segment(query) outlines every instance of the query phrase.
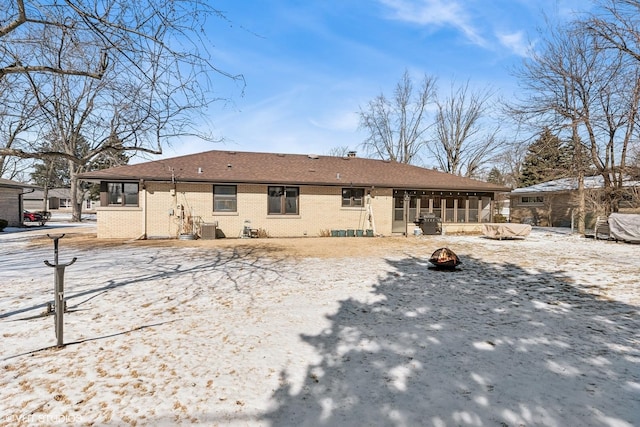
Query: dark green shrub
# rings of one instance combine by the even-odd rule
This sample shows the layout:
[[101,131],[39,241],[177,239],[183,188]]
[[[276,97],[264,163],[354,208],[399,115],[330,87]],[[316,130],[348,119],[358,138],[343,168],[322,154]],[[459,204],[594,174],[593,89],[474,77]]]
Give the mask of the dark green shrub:
[[4,228],[6,228],[8,225],[8,221],[0,218],[0,232],[2,232]]
[[507,220],[505,216],[501,214],[495,214],[493,218],[493,222],[496,223],[506,223]]

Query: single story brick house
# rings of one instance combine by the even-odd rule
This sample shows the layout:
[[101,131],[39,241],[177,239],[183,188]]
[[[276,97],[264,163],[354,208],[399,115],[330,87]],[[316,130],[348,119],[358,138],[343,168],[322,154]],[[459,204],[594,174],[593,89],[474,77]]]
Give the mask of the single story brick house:
[[21,226],[23,222],[23,217],[22,213],[23,209],[23,197],[25,190],[32,191],[38,187],[31,185],[18,182],[11,180],[0,178],[0,219],[4,219],[8,221],[8,226],[13,227]]
[[[71,190],[68,188],[52,188],[48,190],[46,208],[44,208],[44,191],[39,189],[24,195],[24,208],[28,210],[40,211],[44,209],[45,211],[72,212],[71,197]],[[83,199],[83,211],[93,211],[99,202],[90,200],[88,192]]]
[[101,204],[97,209],[97,238],[174,238],[215,226],[217,237],[244,237],[248,230],[272,237],[326,236],[333,230],[371,230],[380,235],[413,233],[416,217],[427,214],[441,219],[444,232],[480,232],[482,223],[492,221],[495,193],[510,191],[505,187],[401,163],[356,157],[354,152],[345,157],[229,151],[210,151],[201,153],[84,173],[79,177],[83,180],[100,183]]
[[[510,194],[510,221],[516,223],[529,223],[541,226],[568,227],[572,225],[572,216],[578,207],[578,178],[562,178],[512,190]],[[586,211],[585,226],[593,229],[597,216],[606,215],[600,199],[600,193],[603,188],[604,179],[601,175],[584,177],[584,184],[586,195]],[[633,204],[633,192],[637,193],[640,189],[640,181],[630,179],[624,183],[624,188],[628,189],[628,199],[620,204],[620,212],[638,213],[638,207]]]

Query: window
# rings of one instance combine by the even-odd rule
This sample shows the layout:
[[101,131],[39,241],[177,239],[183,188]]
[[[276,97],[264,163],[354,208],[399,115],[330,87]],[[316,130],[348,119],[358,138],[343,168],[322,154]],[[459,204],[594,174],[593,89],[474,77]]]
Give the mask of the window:
[[545,201],[544,200],[543,196],[522,196],[520,200],[521,205],[522,204],[541,204]]
[[298,214],[298,207],[299,187],[272,186],[268,186],[268,214],[283,215],[294,215]]
[[138,206],[138,183],[108,183],[107,187],[108,195],[108,206]]
[[364,188],[342,188],[342,207],[359,207],[363,206],[363,203],[365,191]]
[[237,190],[236,186],[222,185],[215,185],[214,188],[214,201],[213,212],[237,212]]

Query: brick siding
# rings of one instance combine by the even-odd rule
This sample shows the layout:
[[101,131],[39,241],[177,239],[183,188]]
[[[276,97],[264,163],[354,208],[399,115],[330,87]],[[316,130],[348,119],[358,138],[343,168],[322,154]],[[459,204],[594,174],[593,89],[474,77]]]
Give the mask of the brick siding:
[[[271,237],[291,237],[318,236],[333,229],[368,229],[366,206],[346,209],[341,206],[341,187],[309,186],[299,186],[299,215],[268,215],[267,210],[267,185],[237,185],[237,213],[213,213],[213,184],[161,183],[146,183],[145,188],[140,190],[139,207],[97,207],[98,238],[138,238],[145,234],[149,238],[174,238],[178,236],[182,219],[181,214],[191,215],[199,221],[205,223],[217,222],[219,229],[228,237],[239,237],[247,220],[252,229],[262,229]],[[390,235],[393,206],[392,190],[375,188],[371,201],[377,233]]]

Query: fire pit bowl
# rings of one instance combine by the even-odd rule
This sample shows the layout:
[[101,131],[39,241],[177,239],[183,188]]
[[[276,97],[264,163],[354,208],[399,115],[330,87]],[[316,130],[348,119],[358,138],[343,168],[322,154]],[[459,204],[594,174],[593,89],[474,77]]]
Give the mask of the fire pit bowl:
[[453,269],[457,267],[461,262],[458,256],[451,250],[447,248],[441,248],[434,251],[429,260],[432,264],[439,268],[449,269]]

